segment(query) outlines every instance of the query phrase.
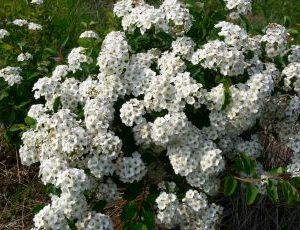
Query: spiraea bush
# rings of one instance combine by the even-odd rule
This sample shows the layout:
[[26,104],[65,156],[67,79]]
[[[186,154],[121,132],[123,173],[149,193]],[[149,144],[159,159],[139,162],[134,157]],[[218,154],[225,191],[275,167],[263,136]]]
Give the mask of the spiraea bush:
[[[262,31],[253,33],[248,16],[252,12],[252,0],[235,0],[195,2],[187,1],[185,5],[177,0],[164,0],[155,7],[143,1],[121,0],[114,5],[113,13],[119,18],[122,29],[109,32],[101,42],[97,33],[92,30],[84,31],[79,37],[79,45],[71,50],[65,61],[56,66],[52,74],[38,79],[32,88],[36,102],[29,110],[27,120],[29,126],[22,136],[23,144],[20,149],[21,162],[26,165],[40,162],[40,174],[42,183],[53,186],[55,192],[51,196],[51,202],[35,215],[33,229],[114,229],[110,216],[103,214],[103,209],[122,198],[130,201],[124,206],[121,217],[124,229],[154,229],[158,228],[203,229],[218,229],[222,216],[223,208],[213,200],[217,194],[233,195],[239,186],[246,191],[247,204],[254,203],[259,193],[268,195],[273,202],[284,200],[291,202],[299,202],[300,150],[299,116],[300,108],[300,46],[291,43],[291,36],[283,25],[269,23]],[[286,160],[269,166],[260,134],[266,130],[291,152]],[[9,84],[20,82],[20,66],[3,68],[1,77]],[[8,33],[2,31],[3,37],[9,37]],[[25,26],[27,22],[17,21]]]

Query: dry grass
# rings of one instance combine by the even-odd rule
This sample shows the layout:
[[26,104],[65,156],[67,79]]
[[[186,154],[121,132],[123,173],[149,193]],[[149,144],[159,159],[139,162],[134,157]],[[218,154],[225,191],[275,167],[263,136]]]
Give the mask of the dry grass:
[[37,206],[37,205],[46,204],[48,201],[44,186],[38,181],[37,173],[37,169],[34,167],[29,168],[29,167],[15,165],[15,166],[8,168],[1,162],[0,171],[0,229],[2,230],[7,229],[11,230],[30,229],[32,225],[33,212],[33,208]]
[[2,134],[6,131],[1,126],[0,133],[0,205],[0,230],[16,230],[31,229],[33,214],[32,209],[38,205],[47,203],[48,201],[44,186],[39,182],[37,173],[39,168],[35,167],[30,167],[22,166],[19,159],[17,149],[5,141]]
[[240,194],[237,196],[231,197],[224,200],[222,202],[225,208],[225,210],[221,229],[224,230],[296,230],[300,229],[300,205],[292,205],[280,204],[274,205],[267,197],[263,196],[259,197],[258,201],[254,205],[248,206],[246,204],[244,191],[240,189]]

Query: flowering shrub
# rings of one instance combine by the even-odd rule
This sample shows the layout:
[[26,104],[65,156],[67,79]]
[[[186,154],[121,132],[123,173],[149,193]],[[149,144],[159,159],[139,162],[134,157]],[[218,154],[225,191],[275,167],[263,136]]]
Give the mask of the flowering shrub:
[[[39,0],[29,1],[15,1],[2,0],[0,10],[0,51],[1,55],[0,62],[0,122],[9,128],[7,135],[14,142],[19,141],[18,134],[26,129],[28,125],[24,120],[31,105],[37,103],[33,95],[32,90],[34,83],[40,78],[50,74],[57,64],[62,63],[69,51],[78,41],[81,42],[82,37],[78,40],[77,36],[69,36],[72,34],[80,34],[83,29],[89,30],[95,26],[97,19],[95,16],[86,16],[84,13],[87,3],[78,3],[76,7],[73,1],[57,1],[53,3],[46,1]],[[102,35],[107,30],[114,28],[115,24],[110,15],[106,15],[105,20],[101,19],[101,25],[97,25],[97,32]],[[81,8],[82,13],[74,20],[73,12],[75,7]],[[106,14],[107,8],[102,8],[100,13]],[[102,39],[96,36],[95,45]],[[95,34],[87,33],[82,36],[95,36]],[[73,18],[72,22],[69,18]]]
[[[121,0],[114,5],[114,13],[120,18],[123,30],[109,32],[103,41],[100,51],[96,50],[95,40],[99,37],[94,31],[87,31],[81,34],[81,46],[74,48],[67,57],[67,62],[57,66],[51,75],[38,79],[33,88],[35,99],[46,102],[33,105],[28,112],[32,124],[32,128],[23,133],[20,155],[23,164],[28,165],[40,162],[40,176],[44,184],[50,184],[57,188],[57,193],[51,195],[51,203],[44,207],[34,218],[34,229],[113,229],[113,224],[109,216],[103,214],[103,208],[121,198],[130,200],[122,211],[123,229],[155,229],[156,225],[166,228],[195,229],[218,229],[222,214],[222,207],[212,201],[212,197],[220,192],[221,180],[226,168],[233,173],[224,182],[225,194],[232,195],[240,181],[247,191],[247,200],[249,204],[253,203],[258,193],[266,193],[277,202],[277,185],[281,184],[283,192],[288,201],[299,201],[297,183],[300,172],[299,126],[298,122],[300,103],[299,96],[299,46],[290,46],[288,32],[282,25],[271,24],[260,34],[252,35],[239,24],[251,10],[251,0],[225,1],[229,17],[227,21],[209,22],[210,35],[192,26],[202,15],[192,15],[188,8],[176,0],[164,0],[160,6],[154,7],[142,1]],[[291,150],[292,156],[274,171],[261,164],[266,156],[260,138],[260,132],[267,129]],[[5,78],[18,83],[19,68],[9,68],[2,71]],[[25,54],[19,58],[26,59],[31,56]],[[197,8],[191,5],[191,11]]]

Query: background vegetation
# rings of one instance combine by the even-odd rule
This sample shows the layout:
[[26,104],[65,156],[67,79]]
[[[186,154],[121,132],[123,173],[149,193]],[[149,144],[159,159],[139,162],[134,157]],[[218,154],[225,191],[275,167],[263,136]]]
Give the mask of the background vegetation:
[[[90,29],[94,30],[103,38],[107,33],[120,27],[119,21],[113,15],[111,8],[114,0],[46,0],[43,7],[30,6],[26,0],[0,0],[0,28],[8,22],[18,18],[24,18],[43,24],[44,28],[38,42],[29,41],[31,47],[39,52],[42,60],[51,60],[47,67],[49,72],[58,64],[62,63],[71,48],[77,46],[77,37],[85,30]],[[3,113],[4,109],[0,106],[0,119],[5,125],[0,125],[0,229],[30,229],[33,215],[41,205],[48,202],[47,193],[52,192],[52,188],[45,187],[38,182],[38,176],[37,167],[30,167],[21,166],[17,155],[18,133],[12,132],[11,127],[23,122],[30,103],[25,104],[21,110],[15,106],[22,104],[26,100],[33,100],[32,94],[28,92],[34,81],[27,86],[26,95],[19,95],[20,99],[10,106],[7,113]],[[274,205],[263,197],[253,206],[246,206],[243,193],[236,198],[220,198],[219,203],[226,207],[222,228],[227,229],[299,229],[300,223],[299,217],[300,206]],[[249,29],[257,33],[270,22],[275,22],[287,26],[291,35],[293,35],[295,43],[300,43],[300,0],[254,0],[254,8],[253,15],[248,18],[253,26]],[[204,12],[212,18],[223,20],[221,0],[203,0],[196,3],[195,12],[203,10],[203,1],[206,5]],[[9,46],[0,46],[0,69],[16,58]],[[115,217],[114,220],[117,226],[120,207],[112,207],[105,210]],[[204,25],[201,33],[204,37],[210,31],[203,31],[209,27],[209,21],[198,20],[199,28]],[[2,103],[7,106],[12,99],[8,98]],[[195,0],[184,0],[188,4],[195,3]],[[151,0],[152,4],[158,4],[160,0]],[[14,119],[9,116],[15,112]],[[12,41],[18,46],[19,41]],[[21,89],[16,89],[16,96]],[[125,205],[121,201],[120,206]]]

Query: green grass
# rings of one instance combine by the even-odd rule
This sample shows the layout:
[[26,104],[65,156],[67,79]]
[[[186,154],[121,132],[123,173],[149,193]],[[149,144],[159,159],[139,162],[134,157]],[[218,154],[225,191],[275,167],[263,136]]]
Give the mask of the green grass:
[[111,10],[112,0],[99,0],[95,1],[91,0],[87,1],[79,0],[56,0],[50,1],[46,0],[43,6],[39,7],[28,4],[26,0],[0,0],[0,28],[1,26],[1,21],[11,21],[17,18],[25,19],[43,24],[44,28],[43,30],[46,34],[49,47],[59,49],[64,43],[64,48],[67,52],[72,48],[77,45],[77,40],[81,32],[90,29],[95,30],[102,37],[110,31],[119,29],[119,25],[118,21],[114,16]]
[[256,30],[260,30],[265,27],[269,23],[277,23],[286,26],[289,30],[289,32],[295,40],[291,43],[300,44],[300,10],[299,12],[300,6],[300,0],[254,0],[253,9],[253,17],[251,17],[251,23],[255,28]]

